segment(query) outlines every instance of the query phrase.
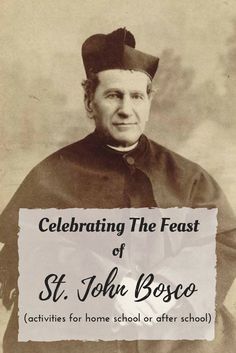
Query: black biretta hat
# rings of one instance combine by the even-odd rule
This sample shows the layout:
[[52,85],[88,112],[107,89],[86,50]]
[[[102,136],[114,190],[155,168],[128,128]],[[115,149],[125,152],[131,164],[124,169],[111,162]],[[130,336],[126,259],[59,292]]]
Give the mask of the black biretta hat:
[[95,74],[101,71],[112,69],[135,70],[145,72],[152,80],[158,68],[159,58],[150,55],[142,52],[135,49],[135,39],[132,33],[123,28],[120,28],[106,35],[104,34],[96,34],[88,38],[82,45],[82,56],[87,78],[92,74]]

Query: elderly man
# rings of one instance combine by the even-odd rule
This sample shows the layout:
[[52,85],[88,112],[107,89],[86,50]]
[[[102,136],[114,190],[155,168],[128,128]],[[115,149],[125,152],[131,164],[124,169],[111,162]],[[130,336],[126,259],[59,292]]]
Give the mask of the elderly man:
[[[141,52],[135,49],[135,40],[132,34],[125,29],[119,29],[107,35],[97,34],[87,39],[83,45],[82,53],[87,79],[83,83],[85,94],[85,106],[88,116],[95,121],[95,131],[83,139],[54,153],[33,169],[26,178],[2,214],[0,221],[0,241],[5,244],[1,256],[1,273],[3,304],[9,308],[14,300],[14,307],[4,340],[4,353],[15,352],[104,352],[163,352],[230,352],[231,345],[227,346],[225,336],[231,337],[232,319],[223,304],[224,299],[235,275],[235,254],[233,250],[235,246],[235,221],[233,215],[223,194],[216,182],[200,167],[150,140],[143,134],[149,115],[152,97],[152,81],[158,66],[158,58]],[[218,207],[217,264],[217,333],[215,342],[197,341],[175,341],[91,342],[68,341],[44,343],[40,342],[17,343],[17,295],[11,295],[13,289],[17,289],[17,233],[19,208],[106,208],[140,207],[203,207]],[[227,326],[227,332],[222,333]]]

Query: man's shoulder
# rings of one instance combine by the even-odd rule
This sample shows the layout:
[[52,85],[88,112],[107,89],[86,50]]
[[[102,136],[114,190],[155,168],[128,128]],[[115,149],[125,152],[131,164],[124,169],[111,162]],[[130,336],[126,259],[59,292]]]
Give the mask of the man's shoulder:
[[84,152],[84,149],[88,150],[89,146],[90,145],[91,145],[92,134],[90,134],[85,137],[75,142],[65,146],[56,151],[47,157],[47,158],[51,159],[61,157],[59,156],[67,157],[72,156],[75,154],[82,152]]
[[203,172],[204,173],[206,172],[200,165],[193,161],[188,159],[185,157],[175,152],[164,146],[159,144],[151,139],[148,139],[150,147],[151,154],[154,158],[158,165],[166,170],[168,170],[171,172],[175,171],[176,172],[178,171],[186,175],[187,174],[189,173],[194,174]]
[[[196,163],[186,158],[151,140],[149,141],[153,169],[151,170],[155,172],[155,176],[154,183],[157,179],[157,188],[161,185],[159,189],[159,194],[161,194],[164,201],[166,200],[167,202],[175,196],[172,207],[178,205],[183,205],[196,208],[218,208],[218,233],[235,228],[235,217],[221,188],[215,180],[206,170]],[[189,200],[185,202],[184,200]]]
[[59,149],[48,156],[39,163],[35,168],[44,166],[55,165],[59,163],[61,164],[69,162],[77,161],[84,158],[87,158],[87,156],[90,152],[92,147],[91,138],[91,134],[84,137],[84,138],[73,143],[65,146]]

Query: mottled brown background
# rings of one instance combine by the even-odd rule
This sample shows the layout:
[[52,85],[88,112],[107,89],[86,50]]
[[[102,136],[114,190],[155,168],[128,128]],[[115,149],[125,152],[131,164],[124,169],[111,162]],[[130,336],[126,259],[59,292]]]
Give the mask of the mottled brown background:
[[[235,119],[236,67],[236,2],[232,0],[225,1],[217,0],[148,0],[144,1],[104,0],[94,1],[68,0],[0,0],[0,100],[1,119],[0,126],[0,186],[0,210],[2,210],[24,177],[33,166],[53,151],[86,135],[93,127],[86,117],[83,108],[83,96],[80,83],[84,75],[80,53],[81,44],[89,35],[101,32],[106,33],[124,25],[136,35],[138,49],[160,57],[160,67],[155,82],[157,89],[148,130],[149,136],[168,147],[199,163],[217,179],[235,208],[236,204],[236,189],[234,185],[236,166],[236,123]],[[4,329],[8,314],[0,307],[0,336]],[[232,310],[236,311],[231,295],[227,300]]]

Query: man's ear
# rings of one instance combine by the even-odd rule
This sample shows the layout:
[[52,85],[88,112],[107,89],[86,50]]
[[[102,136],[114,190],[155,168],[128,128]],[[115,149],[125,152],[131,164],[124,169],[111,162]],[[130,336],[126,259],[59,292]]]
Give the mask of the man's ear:
[[89,98],[88,95],[85,94],[84,99],[84,103],[87,114],[90,119],[93,119],[94,113],[93,107],[93,103],[92,99]]
[[151,103],[153,99],[156,94],[156,89],[152,88],[149,93],[148,96]]

